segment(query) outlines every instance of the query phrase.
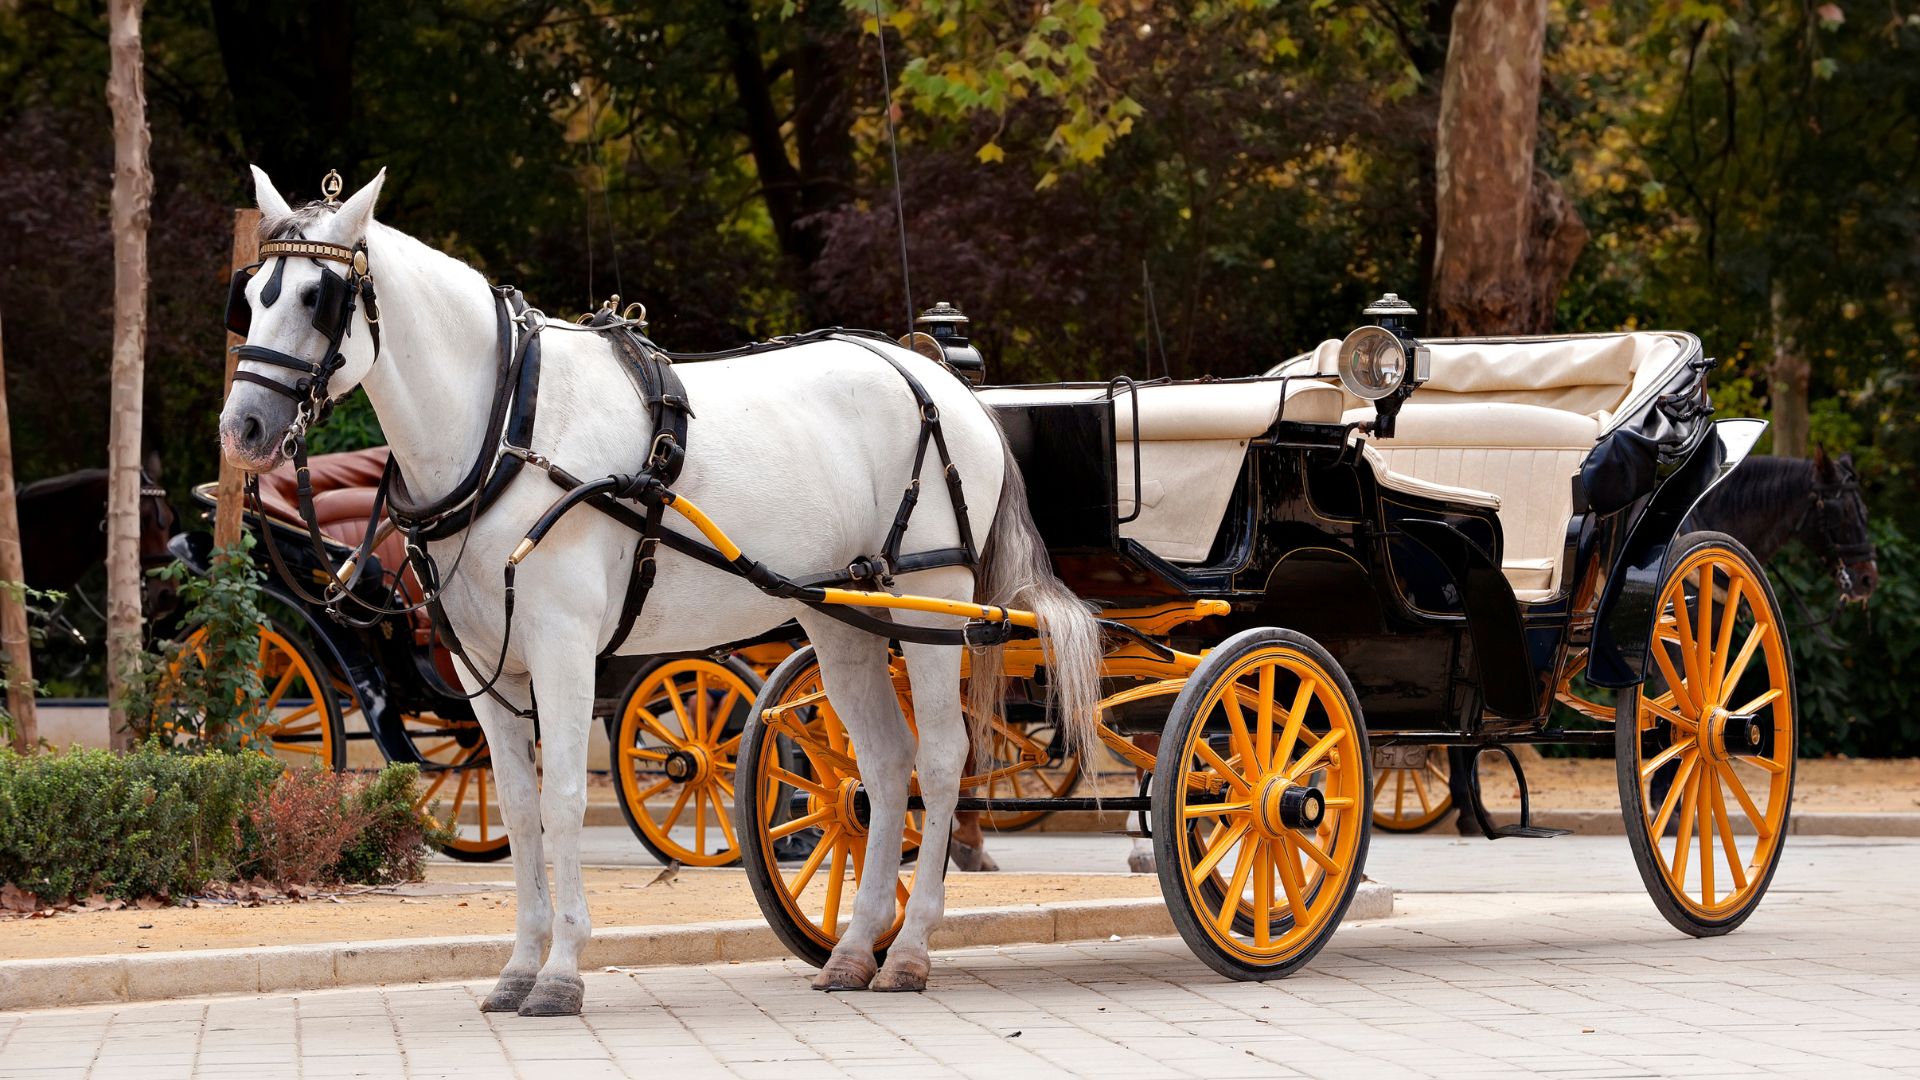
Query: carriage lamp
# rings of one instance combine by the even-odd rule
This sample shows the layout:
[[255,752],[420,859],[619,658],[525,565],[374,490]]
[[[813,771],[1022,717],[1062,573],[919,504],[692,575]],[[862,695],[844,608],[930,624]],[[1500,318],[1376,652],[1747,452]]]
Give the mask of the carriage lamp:
[[[976,347],[972,346],[966,334],[971,320],[959,309],[943,299],[920,314],[915,320],[916,331],[911,337],[909,346],[946,364],[970,384],[978,385],[985,381],[984,359]],[[919,348],[925,338],[930,338],[932,349]]]
[[1389,292],[1368,306],[1363,313],[1375,317],[1376,323],[1355,328],[1340,344],[1338,371],[1343,388],[1357,397],[1374,402],[1377,414],[1368,429],[1383,438],[1392,437],[1398,410],[1415,388],[1431,377],[1431,353],[1408,331],[1408,323],[1417,312],[1414,306]]

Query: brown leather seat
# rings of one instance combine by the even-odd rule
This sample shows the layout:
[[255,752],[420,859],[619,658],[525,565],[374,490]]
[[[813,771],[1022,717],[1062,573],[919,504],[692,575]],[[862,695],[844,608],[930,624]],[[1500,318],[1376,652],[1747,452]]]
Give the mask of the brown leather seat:
[[[356,550],[366,534],[376,490],[391,453],[383,446],[356,451],[317,455],[309,458],[309,472],[313,488],[316,523],[324,537]],[[301,521],[294,470],[290,463],[260,477],[261,499],[269,515],[298,528]],[[393,571],[405,563],[405,540],[398,531],[388,534],[373,550],[390,582]],[[435,644],[430,619],[423,609],[410,614],[416,646]],[[401,583],[402,602],[412,604],[420,599],[417,579],[409,567]],[[451,668],[436,645],[436,665],[450,676]]]

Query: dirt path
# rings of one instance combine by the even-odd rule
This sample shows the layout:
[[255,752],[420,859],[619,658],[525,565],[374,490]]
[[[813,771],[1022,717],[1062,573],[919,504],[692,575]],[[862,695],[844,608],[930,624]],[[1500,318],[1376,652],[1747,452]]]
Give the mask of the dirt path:
[[[429,882],[396,890],[401,895],[365,893],[324,900],[242,907],[228,905],[63,913],[49,918],[0,920],[0,960],[155,951],[239,948],[307,943],[445,936],[452,934],[505,934],[513,932],[513,888],[507,867],[434,864]],[[655,876],[652,869],[587,869],[588,900],[594,922],[601,927],[673,924],[762,917],[743,876],[736,870],[683,869],[671,885],[645,886]],[[1154,876],[1017,874],[950,875],[946,907],[955,909],[1052,901],[1157,896],[1158,886]]]

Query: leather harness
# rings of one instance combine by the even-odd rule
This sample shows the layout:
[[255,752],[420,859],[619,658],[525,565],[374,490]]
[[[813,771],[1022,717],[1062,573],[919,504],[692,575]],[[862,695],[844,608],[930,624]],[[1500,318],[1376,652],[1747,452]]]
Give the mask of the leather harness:
[[[961,478],[947,446],[937,406],[921,381],[878,344],[891,341],[874,332],[832,327],[709,353],[670,353],[646,338],[637,322],[617,317],[610,304],[585,322],[564,327],[605,335],[646,407],[654,434],[646,460],[637,472],[584,481],[531,449],[538,402],[542,333],[550,323],[512,287],[495,287],[497,364],[495,392],[481,451],[460,484],[428,504],[414,501],[392,457],[381,477],[363,541],[320,596],[313,595],[292,575],[271,538],[266,545],[275,570],[295,595],[349,626],[370,627],[386,617],[425,607],[443,641],[479,680],[482,669],[468,657],[441,604],[442,577],[426,545],[462,533],[487,511],[528,464],[566,491],[537,521],[505,568],[504,617],[499,656],[479,690],[451,696],[470,698],[486,694],[514,713],[532,715],[497,692],[511,635],[516,564],[565,515],[584,502],[640,534],[617,625],[598,655],[610,656],[629,637],[655,583],[659,546],[741,577],[768,594],[791,599],[855,627],[897,640],[934,644],[980,646],[1006,641],[1014,631],[1010,622],[976,621],[958,629],[911,628],[880,613],[825,602],[825,588],[860,584],[891,589],[896,574],[952,566],[979,567],[980,555],[968,518]],[[663,518],[685,460],[693,410],[674,363],[750,355],[830,339],[860,345],[886,361],[903,378],[918,405],[920,424],[912,474],[880,551],[855,559],[841,571],[796,581],[742,555],[730,559],[710,544],[666,527]],[[248,281],[269,259],[280,258],[260,299],[268,307],[277,299],[287,257],[344,263],[350,269],[345,279],[323,266],[313,325],[328,341],[317,363],[259,346],[237,346],[236,356],[302,373],[292,385],[240,369],[234,375],[300,402],[282,445],[295,464],[298,507],[320,566],[333,568],[317,523],[307,459],[306,430],[331,415],[328,379],[345,364],[339,348],[349,334],[356,302],[363,302],[379,360],[378,313],[364,242],[353,249],[296,238],[262,244],[262,262],[237,273],[229,297],[228,328],[245,335],[251,316],[244,292]],[[930,445],[938,456],[958,527],[961,546],[903,555],[899,550],[920,495],[922,473]],[[379,604],[354,591],[384,528],[382,514],[407,535],[407,554],[423,593],[419,604],[395,607],[404,566],[395,569],[391,598]],[[256,513],[265,519],[256,477],[249,476],[246,492]]]

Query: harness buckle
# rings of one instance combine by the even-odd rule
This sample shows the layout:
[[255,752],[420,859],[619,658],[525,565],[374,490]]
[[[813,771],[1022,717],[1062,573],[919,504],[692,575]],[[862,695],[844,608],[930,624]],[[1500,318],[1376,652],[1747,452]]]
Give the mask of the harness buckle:
[[660,431],[656,435],[649,453],[648,468],[652,469],[665,463],[668,459],[670,452],[670,448],[677,447],[677,442],[670,431]]

